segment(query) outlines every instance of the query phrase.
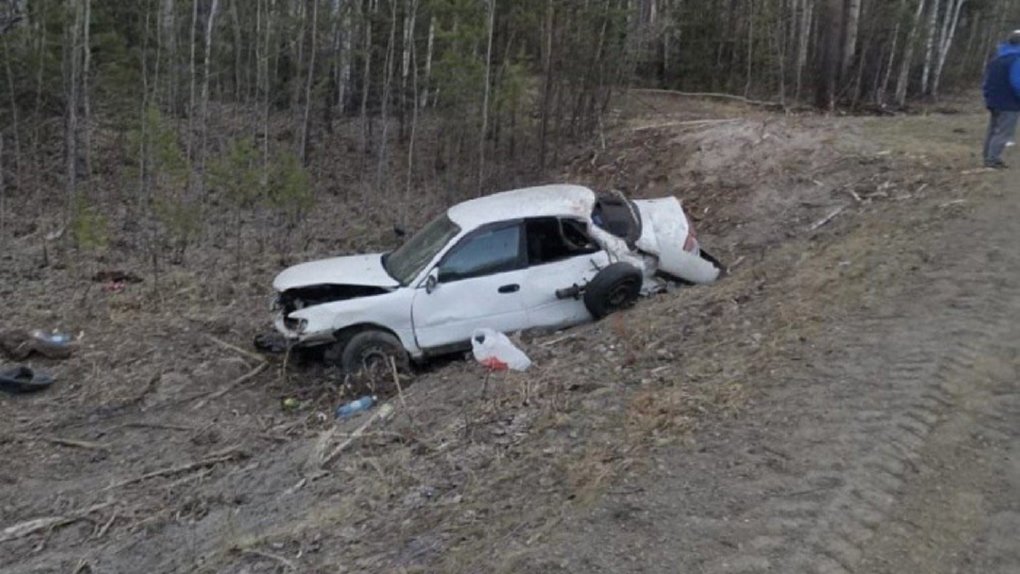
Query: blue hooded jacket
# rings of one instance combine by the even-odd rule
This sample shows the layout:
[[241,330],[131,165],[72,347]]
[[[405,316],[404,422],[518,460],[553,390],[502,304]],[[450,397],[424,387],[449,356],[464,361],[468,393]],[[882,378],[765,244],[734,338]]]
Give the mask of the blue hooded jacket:
[[991,110],[1002,111],[1020,111],[1020,45],[1013,45],[1004,43],[999,46],[996,57],[987,65],[983,88],[986,106]]

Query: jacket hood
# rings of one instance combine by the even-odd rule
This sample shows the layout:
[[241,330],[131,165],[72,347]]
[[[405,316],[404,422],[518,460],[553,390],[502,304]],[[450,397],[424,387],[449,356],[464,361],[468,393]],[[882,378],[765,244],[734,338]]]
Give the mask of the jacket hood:
[[303,263],[286,269],[279,274],[272,283],[274,288],[278,293],[294,288],[325,284],[367,286],[389,288],[397,288],[400,284],[387,273],[382,263],[382,254],[370,254],[339,257]]
[[1014,45],[1004,42],[999,45],[997,52],[996,57],[1001,57],[1009,55],[1020,55],[1020,45]]

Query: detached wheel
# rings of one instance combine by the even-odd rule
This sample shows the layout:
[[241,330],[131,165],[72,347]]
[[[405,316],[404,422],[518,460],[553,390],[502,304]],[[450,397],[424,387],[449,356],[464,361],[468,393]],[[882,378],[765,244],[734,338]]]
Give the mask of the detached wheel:
[[361,373],[380,376],[391,373],[391,358],[395,361],[398,371],[403,372],[409,371],[410,361],[407,353],[398,339],[391,334],[384,331],[373,330],[361,332],[355,335],[347,342],[341,354],[341,365],[346,372],[353,374]]
[[612,264],[600,271],[586,287],[583,299],[586,307],[596,320],[601,319],[610,314],[633,304],[639,296],[643,279],[641,271],[631,265],[621,262]]

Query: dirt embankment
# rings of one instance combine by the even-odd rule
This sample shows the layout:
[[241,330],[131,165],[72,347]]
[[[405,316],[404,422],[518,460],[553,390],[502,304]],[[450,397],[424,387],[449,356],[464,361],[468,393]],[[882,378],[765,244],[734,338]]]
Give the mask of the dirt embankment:
[[[660,448],[697,448],[706,433],[761,401],[761,380],[794,375],[799,364],[826,356],[813,342],[861,305],[877,305],[932,254],[910,248],[910,236],[954,217],[964,208],[951,197],[959,163],[929,166],[930,155],[888,136],[876,142],[874,121],[757,115],[721,105],[692,110],[655,99],[652,112],[631,112],[623,126],[569,158],[557,179],[625,189],[636,197],[676,193],[694,214],[703,243],[734,268],[729,278],[716,286],[678,289],[597,324],[522,342],[537,366],[524,375],[485,375],[474,364],[456,361],[431,368],[389,399],[396,412],[324,463],[365,419],[335,425],[329,413],[347,392],[339,373],[317,366],[272,365],[249,380],[233,383],[259,366],[258,360],[219,342],[243,347],[267,325],[267,285],[281,263],[249,252],[241,279],[232,276],[225,246],[116,294],[86,280],[96,268],[136,266],[142,274],[146,263],[125,253],[85,262],[57,256],[57,265],[39,267],[41,243],[31,237],[12,240],[0,270],[4,320],[13,328],[61,327],[81,335],[75,355],[67,362],[34,364],[57,375],[59,383],[44,395],[0,398],[0,454],[6,462],[0,473],[0,529],[19,524],[22,529],[0,533],[0,567],[13,572],[77,571],[232,572],[315,571],[543,571],[578,568],[572,557],[535,552],[543,541],[657,468]],[[306,251],[330,254],[329,245],[385,242],[384,236],[349,238],[346,230],[318,231]],[[880,257],[891,240],[901,247],[897,262]],[[298,398],[298,409],[281,408],[284,397]]]

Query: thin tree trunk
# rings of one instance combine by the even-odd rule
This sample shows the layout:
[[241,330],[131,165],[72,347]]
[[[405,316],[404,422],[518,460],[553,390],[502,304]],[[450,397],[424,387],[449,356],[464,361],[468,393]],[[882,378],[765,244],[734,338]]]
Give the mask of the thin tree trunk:
[[550,109],[552,92],[552,60],[553,38],[554,8],[554,0],[547,0],[544,31],[543,70],[543,89],[540,134],[539,157],[539,170],[544,171],[546,163],[549,117],[551,113]]
[[91,180],[92,173],[91,134],[91,118],[92,120],[89,85],[89,78],[91,63],[90,31],[91,23],[91,0],[83,0],[84,5],[83,38],[82,48],[83,56],[83,66],[81,75],[83,111],[83,120],[82,125],[86,176]]
[[372,43],[372,18],[375,12],[376,0],[370,0],[368,13],[364,14],[365,22],[365,28],[363,48],[364,65],[363,69],[361,91],[361,147],[363,154],[367,154],[369,150],[369,129],[368,104],[371,81]]
[[420,104],[423,108],[429,103],[431,80],[434,46],[436,19],[434,15],[430,18],[428,34],[425,69],[424,76],[425,93]]
[[819,50],[817,65],[816,104],[820,109],[833,110],[836,102],[836,91],[840,62],[841,36],[840,32],[843,28],[843,6],[841,0],[825,0],[824,9],[824,17],[820,19],[819,24],[827,30]]
[[804,70],[807,66],[811,36],[814,6],[814,0],[804,0],[803,12],[801,16],[798,51],[795,82],[795,99],[799,99],[802,91]]
[[209,86],[211,74],[211,57],[213,45],[213,32],[218,9],[218,0],[212,0],[210,12],[208,16],[205,37],[205,52],[203,69],[204,73],[201,98],[201,148],[199,162],[198,191],[200,198],[204,192],[204,182],[207,151],[208,129]]
[[932,0],[926,34],[925,58],[923,67],[921,83],[921,91],[922,95],[930,95],[930,82],[931,72],[933,68],[935,56],[936,36],[940,6],[943,0]]
[[755,4],[754,0],[749,0],[749,18],[748,27],[747,48],[746,79],[744,93],[745,98],[749,96],[752,85],[753,59],[754,53],[755,10]]
[[20,129],[18,107],[15,94],[16,89],[12,72],[10,47],[5,35],[3,41],[5,56],[5,63],[9,97],[11,107],[13,140],[14,148],[15,181],[19,191],[22,187],[21,172]]
[[242,100],[243,86],[243,47],[241,27],[237,4],[239,0],[232,0],[229,7],[233,33],[234,44],[233,48],[235,61],[234,62],[234,95],[235,103],[239,104]]
[[160,32],[162,36],[161,43],[161,50],[166,52],[168,62],[165,73],[167,89],[166,94],[168,110],[175,114],[178,109],[177,102],[177,41],[175,23],[176,8],[174,4],[175,0],[163,0]]
[[301,136],[300,157],[302,164],[307,165],[307,158],[309,135],[309,124],[310,112],[312,101],[312,91],[314,79],[316,61],[317,47],[318,9],[319,0],[312,0],[313,4],[312,15],[312,28],[309,61],[307,77],[305,89],[305,104],[301,132]]
[[[411,193],[414,169],[414,158],[418,118],[420,106],[418,102],[419,98],[418,65],[416,48],[412,41],[410,57],[411,63],[413,107],[408,141],[407,172],[404,196],[401,206],[400,226],[404,228],[407,224],[407,214],[411,204]],[[418,9],[418,0],[413,0],[412,9],[416,13]]]
[[857,47],[860,24],[860,19],[862,7],[862,0],[848,0],[847,9],[847,19],[845,29],[845,39],[843,47],[842,59],[840,75],[842,81],[846,80],[853,62]]
[[2,133],[0,133],[0,245],[6,246],[6,195],[5,176],[3,166],[3,143],[4,139]]
[[[955,6],[949,4],[952,9],[952,17],[947,32],[944,36],[939,50],[939,54],[933,78],[931,92],[933,96],[937,96],[939,89],[944,68],[947,58],[955,37],[962,8],[967,0],[955,0]],[[946,18],[949,22],[949,13],[947,12]]]
[[481,197],[483,188],[484,176],[486,138],[489,121],[489,109],[492,57],[492,50],[494,31],[496,0],[489,0],[489,9],[485,77],[483,101],[481,113],[482,117],[482,124],[479,136],[479,160],[477,186],[477,195]]
[[901,62],[896,87],[895,98],[895,102],[898,107],[903,107],[906,101],[909,82],[909,75],[913,62],[913,57],[919,34],[921,21],[927,0],[918,0],[917,8],[911,24],[910,30],[906,44],[903,58]]
[[67,64],[67,83],[65,137],[65,190],[67,198],[67,218],[72,217],[77,191],[77,160],[78,152],[77,145],[79,89],[79,34],[81,26],[81,10],[79,2],[74,2],[73,15],[70,32],[69,46],[66,58]]
[[389,123],[389,101],[391,97],[392,82],[395,54],[397,19],[397,11],[395,0],[391,5],[390,32],[388,39],[384,68],[384,82],[381,106],[381,115],[382,129],[380,137],[378,159],[376,175],[376,189],[382,191],[384,187],[383,182],[387,157]]
[[189,194],[193,187],[194,177],[194,122],[197,80],[196,46],[197,42],[196,33],[198,26],[198,0],[192,0],[192,19],[190,29],[190,38],[189,80],[190,88],[188,108],[187,112],[188,118],[186,141],[186,152],[188,167],[188,186]]
[[[880,85],[876,91],[875,101],[878,106],[885,107],[885,100],[895,61],[901,23],[898,19],[893,32],[892,42],[889,51],[888,61]],[[903,4],[905,7],[905,0]]]

